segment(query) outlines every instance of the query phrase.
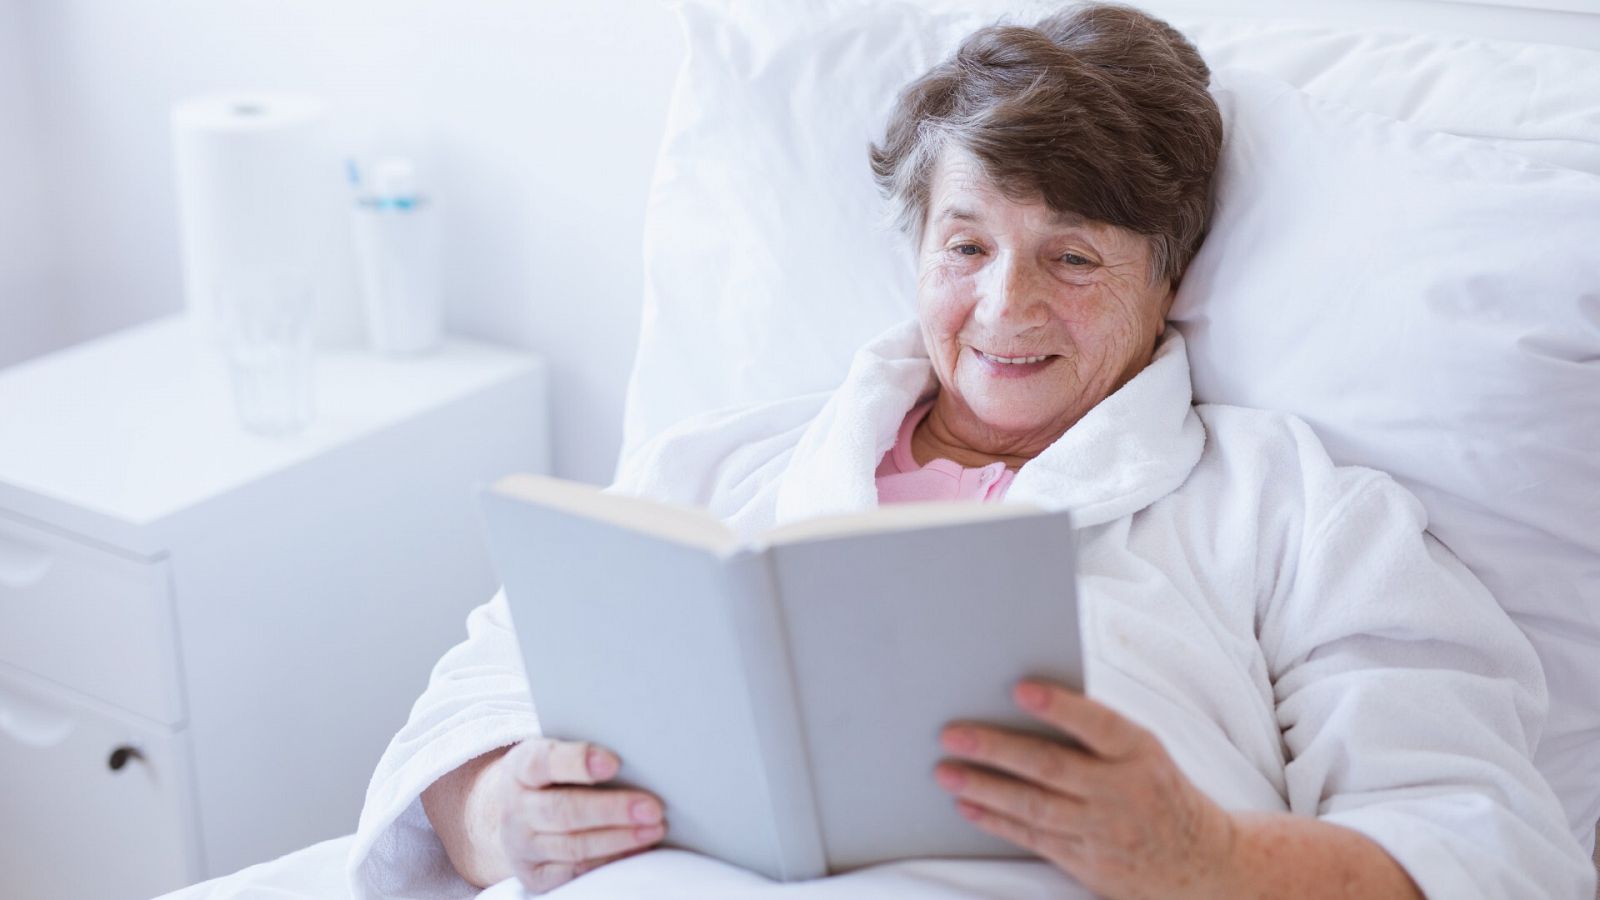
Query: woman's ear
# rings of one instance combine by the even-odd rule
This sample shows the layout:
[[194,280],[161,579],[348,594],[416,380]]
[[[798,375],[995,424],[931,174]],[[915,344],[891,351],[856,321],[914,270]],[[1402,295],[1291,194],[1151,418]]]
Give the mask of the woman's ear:
[[1174,303],[1177,290],[1177,284],[1169,280],[1167,290],[1161,302],[1161,317],[1162,321],[1166,321],[1170,314],[1171,309]]

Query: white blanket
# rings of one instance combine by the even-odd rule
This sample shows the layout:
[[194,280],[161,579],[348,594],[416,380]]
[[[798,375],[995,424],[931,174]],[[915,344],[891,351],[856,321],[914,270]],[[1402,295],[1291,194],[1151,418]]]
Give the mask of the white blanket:
[[[1079,526],[1080,584],[1088,693],[1154,731],[1192,781],[1227,808],[1288,810],[1356,829],[1384,846],[1432,897],[1590,897],[1595,874],[1566,827],[1556,799],[1530,763],[1547,703],[1538,661],[1525,638],[1465,567],[1424,532],[1423,511],[1412,497],[1379,472],[1333,466],[1309,428],[1292,417],[1228,407],[1192,407],[1184,341],[1170,329],[1152,364],[1018,472],[1007,499],[1072,510]],[[907,411],[936,387],[915,323],[907,321],[863,348],[839,390],[758,408],[710,414],[674,427],[632,455],[613,490],[707,507],[744,533],[819,514],[855,511],[877,503],[873,473]],[[455,875],[420,808],[419,794],[433,780],[474,756],[538,732],[502,594],[470,615],[467,640],[448,652],[374,774],[349,863],[356,897],[455,897],[476,893]],[[1069,879],[1040,864],[917,860],[807,884],[765,887],[784,896],[956,896],[1069,890]],[[590,873],[558,891],[557,896],[751,896],[756,877],[679,851],[657,851]]]

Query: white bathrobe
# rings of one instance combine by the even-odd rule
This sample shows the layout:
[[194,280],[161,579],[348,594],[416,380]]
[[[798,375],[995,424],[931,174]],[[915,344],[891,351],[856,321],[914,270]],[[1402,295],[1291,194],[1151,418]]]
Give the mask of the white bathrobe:
[[[1556,798],[1530,762],[1547,702],[1539,663],[1527,640],[1465,567],[1427,533],[1421,505],[1388,477],[1370,470],[1334,466],[1307,425],[1286,415],[1220,406],[1193,406],[1183,338],[1169,329],[1152,363],[1018,472],[1006,499],[1071,510],[1079,531],[1079,589],[1088,694],[1155,732],[1187,777],[1227,809],[1286,810],[1356,829],[1386,848],[1431,897],[1592,897],[1594,869],[1567,829]],[[938,388],[915,322],[907,322],[866,345],[838,390],[759,408],[718,412],[683,423],[648,443],[628,461],[613,490],[706,507],[742,532],[876,505],[875,470],[908,410]],[[502,593],[468,616],[468,640],[447,652],[371,781],[349,867],[356,897],[455,897],[474,893],[453,871],[420,807],[419,794],[435,779],[475,756],[538,730]],[[656,851],[599,869],[561,889],[557,896],[749,896],[768,891],[826,896],[1074,895],[1082,890],[1042,862],[911,861],[786,889],[682,851]]]

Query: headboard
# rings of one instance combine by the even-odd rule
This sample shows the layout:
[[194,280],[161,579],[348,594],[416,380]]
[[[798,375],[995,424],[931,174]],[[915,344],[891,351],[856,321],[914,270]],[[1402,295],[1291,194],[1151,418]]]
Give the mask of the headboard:
[[1552,43],[1600,49],[1600,0],[1401,0],[1343,0],[1337,4],[1319,0],[1141,0],[1135,4],[1161,15],[1200,14],[1245,18],[1294,19],[1345,27],[1371,27],[1406,31],[1449,32],[1514,41]]

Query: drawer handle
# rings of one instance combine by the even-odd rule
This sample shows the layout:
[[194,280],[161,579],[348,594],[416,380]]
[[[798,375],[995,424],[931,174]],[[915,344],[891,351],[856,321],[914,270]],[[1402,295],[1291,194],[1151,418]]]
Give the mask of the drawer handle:
[[0,585],[13,589],[23,589],[38,583],[50,569],[55,557],[48,549],[32,546],[13,539],[0,537]]
[[48,748],[61,744],[73,730],[74,721],[71,717],[24,701],[12,695],[0,693],[0,732],[23,744],[39,748]]
[[107,761],[108,768],[112,771],[120,771],[131,760],[143,762],[146,758],[138,747],[130,745],[120,745],[112,751]]

